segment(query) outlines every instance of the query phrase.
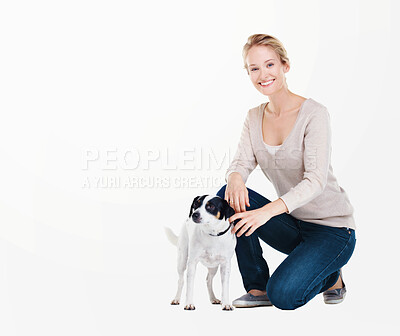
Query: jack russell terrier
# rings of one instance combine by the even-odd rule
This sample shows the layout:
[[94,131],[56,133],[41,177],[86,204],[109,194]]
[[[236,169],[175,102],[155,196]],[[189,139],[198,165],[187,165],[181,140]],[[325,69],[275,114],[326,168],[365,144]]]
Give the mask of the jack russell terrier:
[[178,247],[178,257],[177,268],[179,276],[177,293],[171,304],[176,305],[180,304],[180,299],[184,282],[184,272],[187,267],[187,278],[186,301],[185,310],[194,310],[193,293],[194,282],[196,266],[199,261],[208,268],[208,274],[206,280],[210,300],[212,304],[221,304],[221,301],[216,298],[212,286],[212,281],[220,265],[220,270],[222,286],[222,309],[230,311],[234,309],[229,300],[229,280],[231,265],[231,259],[235,250],[236,244],[236,236],[230,231],[231,225],[229,218],[236,212],[229,205],[227,201],[217,196],[204,195],[198,196],[194,199],[190,209],[189,217],[182,226],[179,238],[174,234],[171,229],[165,228],[169,240]]

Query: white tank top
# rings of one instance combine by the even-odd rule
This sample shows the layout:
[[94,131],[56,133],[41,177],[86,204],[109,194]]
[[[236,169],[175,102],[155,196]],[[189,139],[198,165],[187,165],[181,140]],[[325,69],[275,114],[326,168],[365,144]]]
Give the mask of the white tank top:
[[271,155],[275,155],[276,151],[283,145],[273,146],[269,145],[264,142],[264,144],[266,148]]

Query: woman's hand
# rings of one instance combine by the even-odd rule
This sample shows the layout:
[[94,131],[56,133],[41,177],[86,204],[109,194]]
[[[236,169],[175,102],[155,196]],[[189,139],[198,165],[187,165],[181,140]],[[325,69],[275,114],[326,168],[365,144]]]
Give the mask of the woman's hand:
[[246,210],[246,204],[249,208],[250,206],[248,194],[248,191],[242,178],[240,174],[236,172],[234,172],[229,175],[228,180],[227,186],[225,192],[225,199],[229,204],[235,211],[236,213],[245,212]]
[[257,209],[239,213],[237,213],[229,218],[230,223],[239,218],[241,218],[241,220],[237,222],[233,229],[231,230],[234,234],[238,232],[237,236],[240,237],[243,233],[247,231],[246,236],[250,236],[256,229],[264,224],[273,217],[272,212],[271,214],[270,208],[268,204],[263,207]]

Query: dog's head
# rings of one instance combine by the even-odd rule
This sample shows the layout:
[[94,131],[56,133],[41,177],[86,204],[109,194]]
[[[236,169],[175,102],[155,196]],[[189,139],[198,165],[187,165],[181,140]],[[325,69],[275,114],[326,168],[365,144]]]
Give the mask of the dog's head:
[[218,196],[203,195],[195,197],[193,201],[190,209],[189,218],[195,223],[204,225],[207,231],[221,231],[222,228],[226,228],[226,223],[228,220],[235,212],[233,208],[229,206],[228,202]]

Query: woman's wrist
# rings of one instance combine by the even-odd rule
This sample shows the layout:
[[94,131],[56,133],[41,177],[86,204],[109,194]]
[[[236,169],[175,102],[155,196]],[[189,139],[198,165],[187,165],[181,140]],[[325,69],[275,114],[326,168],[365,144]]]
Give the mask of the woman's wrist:
[[242,180],[242,179],[241,175],[237,172],[233,172],[229,174],[228,177],[228,182],[232,180],[238,179]]
[[237,172],[233,171],[235,172],[231,172],[228,176],[228,178],[233,177],[231,176],[236,177],[234,176],[238,177],[241,177],[241,175]]
[[263,208],[272,216],[270,217],[276,216],[283,213],[286,213],[288,210],[285,203],[284,202],[281,198],[278,198],[278,199],[265,205]]

